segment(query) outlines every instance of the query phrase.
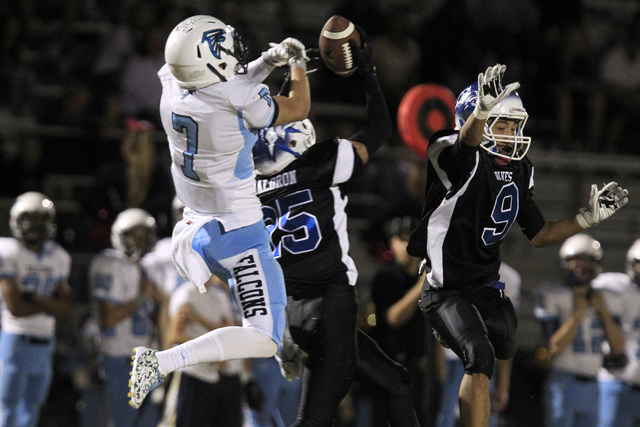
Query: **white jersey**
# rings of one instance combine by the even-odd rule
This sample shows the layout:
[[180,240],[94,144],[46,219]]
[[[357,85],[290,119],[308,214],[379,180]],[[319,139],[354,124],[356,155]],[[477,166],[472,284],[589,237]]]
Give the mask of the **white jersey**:
[[[140,267],[130,261],[128,257],[120,251],[112,249],[105,249],[94,257],[89,268],[89,278],[92,295],[96,301],[123,304],[136,300],[140,294],[140,285],[142,274]],[[131,349],[140,345],[151,347],[154,334],[154,325],[151,317],[155,307],[153,300],[145,299],[133,313],[110,328],[101,328],[101,341],[100,346],[102,353],[112,356],[127,356],[131,354]]]
[[158,286],[166,296],[170,296],[177,287],[184,283],[184,279],[180,276],[173,260],[171,241],[169,236],[158,241],[152,251],[144,256],[141,263],[145,271],[148,275]]
[[227,231],[253,224],[263,219],[261,205],[256,193],[252,149],[257,139],[257,129],[267,127],[272,124],[276,110],[275,104],[266,85],[244,78],[239,77],[227,82],[214,84],[196,91],[185,91],[177,85],[166,63],[158,73],[163,89],[160,107],[161,120],[168,139],[172,162],[171,171],[177,195],[187,207],[204,214],[211,214],[222,223]]
[[[603,347],[606,343],[606,338],[601,321],[593,308],[588,306],[572,344],[552,360],[552,369],[558,370],[577,375],[595,378],[598,374],[602,374]],[[550,321],[555,322],[559,325],[563,324],[573,313],[574,302],[573,289],[567,285],[546,288],[539,291],[534,311],[536,318],[541,321]],[[591,282],[591,286],[602,293],[613,318],[622,319],[624,312],[624,289],[615,277],[618,273],[602,273]]]
[[[599,374],[599,379],[607,381],[614,380],[622,380],[640,386],[640,288],[631,279],[627,274],[621,273],[610,273],[604,278],[619,290],[619,298],[623,307],[623,313],[620,319],[624,334],[626,343],[625,349],[628,359],[628,365],[623,369],[617,370],[610,372],[603,368]],[[597,279],[598,281],[605,274],[601,274]]]
[[[220,325],[223,322],[232,322],[234,318],[232,304],[228,293],[224,290],[216,286],[208,286],[205,293],[201,294],[196,286],[188,282],[175,290],[171,296],[169,304],[169,317],[175,316],[183,305],[190,304],[196,312],[209,322]],[[208,382],[217,382],[219,379],[219,367],[230,362],[224,362],[223,364],[217,363],[203,363],[183,368],[182,371],[199,379]],[[200,323],[196,322],[191,322],[185,326],[184,333],[191,338],[199,337],[210,330]]]
[[[26,248],[17,240],[13,238],[0,238],[0,277],[10,278],[14,280],[20,292],[36,293],[50,298],[55,292],[59,282],[68,280],[71,267],[71,258],[68,252],[57,243],[50,240],[45,242],[41,251],[37,253]],[[19,334],[45,338],[53,337],[55,333],[55,319],[53,315],[42,312],[24,317],[13,317],[3,300],[1,311],[1,318],[2,330],[14,334]]]

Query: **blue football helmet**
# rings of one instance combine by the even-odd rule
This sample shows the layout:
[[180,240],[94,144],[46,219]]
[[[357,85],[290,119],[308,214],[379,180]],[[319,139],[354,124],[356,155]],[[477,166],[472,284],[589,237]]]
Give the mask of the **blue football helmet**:
[[[487,119],[480,147],[495,156],[511,160],[520,160],[525,157],[530,147],[531,138],[523,135],[523,130],[528,119],[528,115],[524,107],[521,99],[518,93],[513,91],[492,109]],[[473,112],[475,108],[478,96],[478,87],[476,81],[462,91],[456,100],[455,109],[455,115],[456,129],[460,129]],[[497,135],[493,133],[492,128],[499,120],[504,120],[515,121],[517,124],[516,134],[512,136],[506,135]],[[510,155],[500,153],[497,148],[497,143],[503,143],[511,146],[512,150]]]
[[256,171],[258,175],[265,176],[271,176],[281,171],[294,160],[298,158],[310,147],[316,143],[316,136],[314,127],[309,119],[304,120],[266,129],[259,130],[258,140],[254,146],[253,151],[253,157]]

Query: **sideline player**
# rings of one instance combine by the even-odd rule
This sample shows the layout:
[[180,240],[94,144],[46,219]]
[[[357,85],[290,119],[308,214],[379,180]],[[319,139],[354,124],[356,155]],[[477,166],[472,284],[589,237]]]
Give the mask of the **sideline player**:
[[0,360],[2,365],[0,386],[2,426],[37,425],[40,415],[40,410],[47,398],[53,375],[53,356],[55,348],[56,316],[71,316],[73,309],[73,296],[68,282],[71,266],[71,257],[54,239],[56,233],[55,210],[53,202],[43,194],[36,192],[26,192],[17,197],[10,210],[10,227],[13,238],[0,238],[0,284],[3,300],[1,314],[2,332],[0,336]]
[[354,378],[381,391],[386,399],[389,422],[392,426],[418,426],[418,421],[413,406],[410,376],[404,367],[389,359],[371,338],[357,328],[358,301],[355,288],[358,272],[349,254],[346,207],[349,180],[357,174],[390,135],[391,123],[386,103],[378,83],[369,46],[366,42],[363,50],[351,45],[367,97],[367,124],[365,129],[346,139],[335,138],[316,144],[315,130],[309,119],[266,130],[254,148],[254,159],[258,173],[257,188],[275,257],[283,268],[288,296],[287,316],[290,332],[295,342],[308,356],[302,378],[302,396],[296,426],[331,426],[339,406]]
[[[290,38],[264,52],[259,59],[247,64],[248,52],[234,28],[211,16],[199,15],[188,18],[176,26],[168,37],[165,48],[166,63],[158,73],[163,89],[160,107],[161,119],[168,139],[172,162],[171,171],[177,195],[185,205],[182,219],[174,228],[172,244],[175,262],[181,275],[204,292],[204,285],[213,274],[229,283],[241,308],[244,325],[220,328],[167,350],[159,351],[141,347],[135,349],[130,388],[131,405],[138,408],[148,392],[160,384],[169,373],[186,366],[232,359],[274,356],[280,344],[285,326],[286,296],[282,271],[271,252],[255,187],[255,175],[251,149],[257,139],[257,129],[305,119],[310,109],[309,83],[306,74],[306,56],[303,43]],[[275,66],[290,65],[291,87],[288,96],[271,96],[269,88],[261,83]]]
[[478,75],[478,81],[465,89],[456,100],[456,125],[459,130],[444,130],[433,135],[428,147],[427,188],[421,224],[413,234],[407,250],[411,255],[426,258],[428,270],[420,304],[422,311],[440,340],[457,354],[465,364],[465,375],[462,381],[459,396],[461,420],[465,427],[488,425],[490,413],[489,383],[496,358],[505,360],[514,356],[517,319],[512,304],[504,294],[504,283],[499,281],[500,244],[516,220],[535,247],[543,247],[560,241],[606,219],[628,202],[628,192],[612,181],[600,190],[592,186],[588,207],[575,216],[561,220],[546,221],[533,200],[533,166],[526,156],[531,140],[522,134],[528,115],[516,90],[520,83],[501,86],[506,66],[498,64]]
[[545,388],[546,412],[546,426],[551,427],[566,427],[597,426],[599,421],[599,387],[597,376],[603,365],[602,344],[606,343],[612,355],[605,358],[605,366],[624,365],[624,335],[618,323],[623,317],[622,288],[617,285],[621,282],[615,275],[623,276],[624,283],[628,283],[628,277],[620,273],[601,273],[603,251],[599,242],[587,234],[579,233],[567,239],[560,248],[559,255],[561,267],[565,275],[564,283],[558,286],[544,287],[539,290],[534,313],[541,323],[548,342],[551,367]]

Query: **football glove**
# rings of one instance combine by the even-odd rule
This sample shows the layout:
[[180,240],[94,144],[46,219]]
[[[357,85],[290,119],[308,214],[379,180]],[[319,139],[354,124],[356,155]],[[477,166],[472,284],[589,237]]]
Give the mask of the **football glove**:
[[356,24],[356,29],[360,35],[361,43],[361,47],[357,46],[354,40],[349,40],[349,45],[353,53],[356,66],[363,77],[368,76],[376,76],[376,68],[372,59],[372,45],[369,37],[362,27]]
[[305,47],[302,42],[294,38],[287,38],[278,44],[274,43],[269,43],[270,48],[261,54],[264,61],[269,64],[279,67],[287,64],[291,58],[300,57],[308,60],[305,51]]
[[493,108],[504,98],[521,85],[518,82],[512,83],[503,88],[502,83],[502,78],[506,70],[506,65],[496,64],[495,66],[487,68],[486,72],[478,74],[478,97],[473,114],[478,120],[485,120]]
[[620,187],[616,182],[613,181],[604,185],[604,187],[599,191],[596,184],[592,184],[589,200],[588,208],[582,208],[576,218],[580,226],[585,229],[598,224],[612,215],[617,211],[628,203],[628,191]]
[[282,375],[287,381],[291,381],[295,378],[300,379],[304,370],[305,362],[307,355],[304,351],[297,346],[290,337],[284,337],[282,344],[282,349],[276,353],[275,357],[280,366],[280,370]]

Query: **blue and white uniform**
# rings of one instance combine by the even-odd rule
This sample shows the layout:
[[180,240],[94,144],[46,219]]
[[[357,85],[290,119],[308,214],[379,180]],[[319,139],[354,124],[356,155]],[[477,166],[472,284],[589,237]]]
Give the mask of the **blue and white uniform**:
[[[155,302],[148,298],[143,298],[135,311],[111,327],[101,327],[100,340],[101,365],[105,374],[106,388],[114,424],[120,426],[135,426],[137,412],[129,404],[127,394],[122,390],[127,390],[131,365],[131,349],[138,345],[152,346],[155,341],[156,332],[153,318],[155,309]],[[89,268],[89,279],[93,299],[97,303],[103,302],[124,305],[140,298],[143,275],[142,269],[121,251],[113,249],[105,249],[94,257]]]
[[[42,312],[22,317],[13,316],[3,300],[1,311],[2,334],[0,340],[0,356],[2,376],[0,394],[2,398],[2,425],[36,425],[39,417],[39,410],[46,400],[51,384],[53,373],[53,355],[55,348],[55,335],[56,323],[54,315]],[[27,249],[17,240],[12,238],[0,238],[0,278],[5,278],[15,281],[18,291],[26,293],[33,293],[49,297],[55,293],[59,283],[68,281],[72,261],[70,255],[59,244],[50,240],[45,242],[41,251],[37,253]]]
[[[575,336],[573,343],[562,352],[554,357],[546,386],[547,426],[569,427],[596,426],[600,417],[599,410],[600,393],[597,378],[601,372],[603,359],[602,346],[606,339],[602,323],[594,309],[590,306],[581,320],[581,324]],[[567,285],[560,286],[544,287],[537,293],[534,312],[537,319],[548,326],[549,331],[557,330],[574,312],[574,293],[571,287]],[[602,273],[591,282],[590,286],[602,293],[613,317],[621,320],[624,313],[624,299],[621,290],[615,281],[608,280],[610,273]]]
[[[277,106],[266,85],[254,81],[251,76],[239,76],[227,82],[214,84],[195,91],[181,90],[166,65],[158,72],[163,88],[160,110],[162,122],[168,139],[172,162],[171,169],[177,195],[185,205],[182,220],[176,224],[173,234],[173,256],[180,275],[204,292],[204,285],[213,273],[229,283],[241,308],[244,327],[249,327],[249,331],[218,330],[211,333],[219,354],[226,358],[272,356],[270,345],[246,345],[240,349],[236,342],[262,339],[251,333],[257,332],[279,345],[284,331],[286,298],[282,271],[272,254],[262,216],[261,204],[256,194],[252,149],[257,139],[257,129],[271,126],[277,115]],[[221,360],[208,350],[213,360]],[[221,341],[221,334],[228,337]]]

